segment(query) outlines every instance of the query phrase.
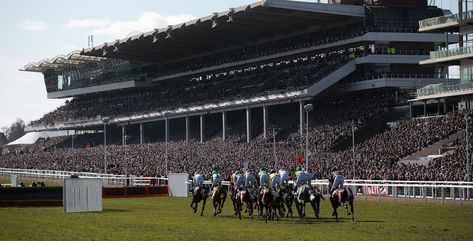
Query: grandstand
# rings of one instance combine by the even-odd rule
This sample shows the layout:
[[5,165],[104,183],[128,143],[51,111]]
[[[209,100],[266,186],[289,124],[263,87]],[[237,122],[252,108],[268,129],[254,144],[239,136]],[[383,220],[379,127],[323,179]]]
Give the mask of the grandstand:
[[[168,170],[193,173],[197,171],[206,172],[214,165],[223,166],[225,176],[248,160],[252,169],[272,165],[277,158],[276,166],[293,169],[295,155],[310,155],[310,169],[323,177],[335,164],[351,177],[419,180],[462,179],[463,172],[439,176],[429,167],[398,166],[397,161],[461,129],[462,120],[446,106],[433,112],[446,115],[429,121],[415,119],[399,120],[406,112],[415,90],[433,84],[443,84],[450,81],[446,68],[433,65],[420,66],[418,62],[429,61],[429,51],[459,41],[458,35],[451,34],[419,32],[418,22],[426,18],[444,17],[444,11],[423,1],[337,1],[326,3],[278,0],[266,0],[228,10],[162,29],[156,29],[104,44],[26,65],[22,71],[43,73],[48,98],[73,98],[64,105],[27,125],[27,131],[74,130],[77,135],[73,138],[43,140],[22,154],[0,157],[0,165],[18,168],[47,168],[96,172],[129,173],[136,175],[165,175]],[[350,150],[353,126],[357,125],[357,155]],[[398,121],[398,128],[385,129],[386,121]],[[309,103],[314,104],[316,110],[305,113],[304,106]],[[308,140],[308,154],[302,147],[306,133]],[[268,143],[272,141],[273,136],[278,143],[274,151]],[[358,167],[356,175],[352,170],[355,159]],[[101,147],[105,141],[107,145],[106,151]],[[413,109],[410,116],[419,114]],[[309,127],[307,133],[304,126],[307,122]],[[110,163],[104,164],[104,156]]]

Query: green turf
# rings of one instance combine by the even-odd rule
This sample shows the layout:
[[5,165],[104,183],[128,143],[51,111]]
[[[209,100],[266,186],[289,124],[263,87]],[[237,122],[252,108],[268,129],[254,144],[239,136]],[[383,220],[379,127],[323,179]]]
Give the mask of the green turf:
[[307,218],[303,221],[296,219],[283,219],[266,223],[262,220],[237,219],[231,212],[231,203],[226,203],[223,213],[214,217],[209,205],[203,217],[193,213],[189,205],[190,198],[181,198],[159,197],[155,198],[119,199],[104,199],[104,211],[97,213],[63,213],[63,208],[0,208],[0,240],[338,240],[473,240],[472,221],[473,205],[450,205],[392,202],[385,202],[356,200],[356,221],[353,222],[345,216],[337,223],[330,215],[329,201],[322,201],[321,219]]

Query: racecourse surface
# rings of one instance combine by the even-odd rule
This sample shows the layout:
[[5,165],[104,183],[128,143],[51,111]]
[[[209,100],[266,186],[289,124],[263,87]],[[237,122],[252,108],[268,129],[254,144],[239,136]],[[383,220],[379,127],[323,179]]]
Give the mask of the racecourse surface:
[[251,220],[245,216],[241,221],[232,214],[230,201],[226,203],[222,214],[213,217],[209,199],[203,217],[193,213],[189,206],[190,198],[155,197],[154,198],[104,199],[104,211],[97,213],[64,213],[62,208],[1,208],[0,240],[338,240],[473,240],[472,223],[473,205],[408,203],[404,202],[355,200],[356,219],[354,223],[342,212],[342,218],[338,223],[330,216],[331,210],[327,200],[321,202],[322,207],[320,220],[310,217],[302,221],[296,217],[266,223],[256,218]]

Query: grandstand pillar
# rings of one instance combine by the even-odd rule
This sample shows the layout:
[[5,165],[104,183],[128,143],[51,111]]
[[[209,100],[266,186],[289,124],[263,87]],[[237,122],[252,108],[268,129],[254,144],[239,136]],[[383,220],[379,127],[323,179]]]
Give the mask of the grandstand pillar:
[[437,99],[437,114],[440,114],[440,99]]
[[409,117],[412,118],[413,118],[413,102],[411,102],[413,101],[409,102]]
[[447,98],[444,98],[443,101],[443,113],[446,114],[447,112]]
[[190,130],[190,117],[188,116],[187,115],[185,119],[186,123],[186,142],[189,142]]
[[263,108],[263,136],[265,140],[267,137],[268,121],[268,107],[264,105]]
[[223,141],[226,141],[226,125],[227,117],[227,113],[228,112],[224,111],[222,113],[222,137]]
[[169,142],[170,133],[169,128],[169,119],[166,118],[165,121],[165,142]]
[[122,125],[122,145],[125,145],[125,141],[126,131],[126,126],[124,125]]
[[202,144],[205,140],[205,129],[204,131],[205,124],[204,115],[200,115],[200,141]]
[[144,142],[144,127],[143,123],[140,123],[140,144],[143,144]]
[[427,114],[427,101],[423,101],[424,112],[424,116],[428,115]]
[[246,107],[246,124],[247,134],[246,132],[247,136],[247,143],[249,143],[251,139],[251,109],[248,107]]
[[300,129],[300,134],[302,138],[304,134],[304,127],[303,129],[304,125],[304,101],[302,100],[299,101],[300,113],[299,112],[300,120],[300,125],[299,123]]

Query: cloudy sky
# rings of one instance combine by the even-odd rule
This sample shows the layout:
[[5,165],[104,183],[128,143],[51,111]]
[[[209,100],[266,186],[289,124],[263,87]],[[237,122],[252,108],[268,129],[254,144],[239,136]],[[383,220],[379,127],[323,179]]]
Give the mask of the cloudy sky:
[[[78,1],[48,0],[36,1],[17,0],[15,1],[3,1],[0,7],[0,127],[8,126],[19,117],[27,122],[35,119],[63,104],[64,100],[53,100],[47,99],[42,74],[17,71],[30,62],[54,57],[61,54],[66,54],[71,51],[87,47],[87,35],[94,35],[94,45],[124,37],[133,32],[140,31],[147,31],[157,28],[186,21],[195,18],[210,15],[214,12],[223,11],[229,8],[251,3],[255,0],[136,0],[132,1],[116,0],[86,0]],[[450,6],[449,1],[438,1],[445,9]]]

